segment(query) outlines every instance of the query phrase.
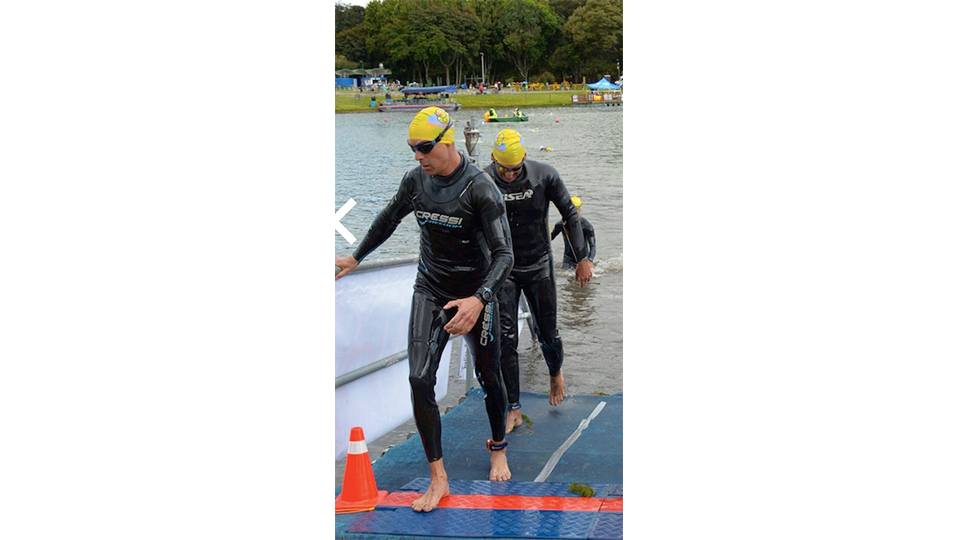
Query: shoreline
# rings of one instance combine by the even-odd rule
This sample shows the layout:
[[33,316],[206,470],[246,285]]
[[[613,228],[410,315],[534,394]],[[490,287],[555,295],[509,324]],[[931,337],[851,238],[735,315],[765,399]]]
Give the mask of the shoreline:
[[[521,108],[544,107],[572,107],[572,95],[582,95],[590,91],[568,91],[530,91],[514,92],[504,91],[497,94],[482,94],[467,92],[452,94],[451,97],[461,104],[461,110],[473,109],[484,110],[491,108],[509,110],[517,107]],[[348,112],[380,112],[374,107],[370,107],[369,103],[371,98],[381,101],[385,93],[379,92],[335,91],[335,113]],[[397,96],[400,92],[392,92],[391,96]]]

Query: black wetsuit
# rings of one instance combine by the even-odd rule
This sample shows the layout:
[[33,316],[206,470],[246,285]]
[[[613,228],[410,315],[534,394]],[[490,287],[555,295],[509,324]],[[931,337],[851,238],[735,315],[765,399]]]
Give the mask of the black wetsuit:
[[[578,262],[574,257],[573,251],[566,232],[565,234],[562,220],[556,222],[551,233],[551,239],[553,239],[562,232],[564,231],[564,252],[562,264],[562,269],[570,269],[575,268]],[[592,261],[595,261],[596,251],[596,242],[595,231],[593,227],[586,218],[580,217],[580,223],[585,244],[587,248],[587,258]]]
[[496,175],[496,165],[492,162],[485,170],[494,180],[503,195],[513,242],[515,260],[513,269],[497,295],[500,306],[501,338],[501,369],[511,410],[519,408],[519,374],[517,316],[521,291],[526,296],[532,317],[531,326],[537,337],[551,376],[555,376],[560,372],[563,361],[563,349],[557,326],[557,302],[552,250],[549,233],[548,212],[550,203],[554,204],[569,228],[574,246],[583,259],[585,252],[577,211],[557,170],[548,164],[527,159],[518,176],[511,182],[506,182]]
[[[429,176],[418,166],[406,173],[396,194],[374,220],[369,230],[354,252],[354,257],[360,261],[390,236],[405,216],[413,211],[421,229],[419,268],[414,287],[408,341],[409,376],[414,415],[428,461],[442,459],[440,415],[434,388],[441,355],[450,335],[442,328],[455,315],[455,309],[442,310],[449,301],[480,294],[487,288],[495,295],[510,272],[513,262],[511,240],[502,197],[491,179],[460,152],[461,162],[451,176]],[[498,307],[495,299],[487,304],[470,333],[464,336],[476,359],[475,371],[484,393],[493,441],[503,440],[505,435],[506,397],[499,366],[499,346]]]

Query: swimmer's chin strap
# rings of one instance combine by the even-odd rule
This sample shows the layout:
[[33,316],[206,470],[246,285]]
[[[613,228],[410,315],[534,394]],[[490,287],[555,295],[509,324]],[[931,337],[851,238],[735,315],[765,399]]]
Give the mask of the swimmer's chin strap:
[[487,447],[488,451],[497,451],[505,449],[507,446],[509,442],[505,441],[499,444],[494,444],[492,440],[488,439],[487,443]]

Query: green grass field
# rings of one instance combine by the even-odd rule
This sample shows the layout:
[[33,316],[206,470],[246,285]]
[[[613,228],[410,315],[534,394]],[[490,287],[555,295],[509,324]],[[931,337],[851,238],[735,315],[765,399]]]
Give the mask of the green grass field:
[[[461,103],[462,109],[480,109],[484,110],[493,107],[499,111],[508,112],[516,107],[563,106],[570,106],[572,94],[584,93],[580,91],[528,91],[513,93],[504,92],[499,94],[458,94],[454,96],[457,102]],[[336,91],[335,112],[353,112],[376,111],[375,107],[369,107],[371,97],[375,97],[379,101],[383,101],[383,93],[365,93]]]

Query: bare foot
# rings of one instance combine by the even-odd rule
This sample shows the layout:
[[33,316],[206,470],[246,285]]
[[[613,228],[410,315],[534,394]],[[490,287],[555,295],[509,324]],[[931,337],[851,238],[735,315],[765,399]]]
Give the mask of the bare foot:
[[508,411],[505,433],[511,433],[516,427],[520,427],[523,422],[521,413],[519,409],[515,409]]
[[428,512],[436,508],[441,500],[445,497],[449,495],[449,486],[447,478],[442,462],[442,459],[430,463],[431,471],[431,482],[425,493],[411,504],[413,510],[417,512]]
[[489,478],[492,481],[508,481],[511,477],[511,473],[508,467],[506,455],[506,449],[496,451],[491,451],[491,468]]
[[563,400],[565,396],[565,387],[562,372],[561,370],[556,376],[550,376],[550,386],[549,403],[553,406],[559,405]]

